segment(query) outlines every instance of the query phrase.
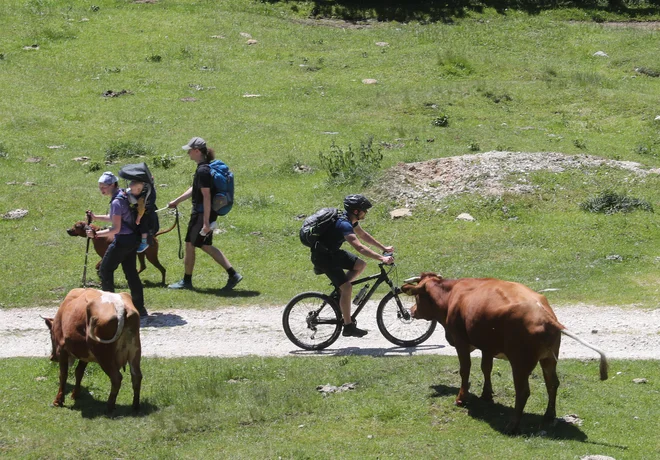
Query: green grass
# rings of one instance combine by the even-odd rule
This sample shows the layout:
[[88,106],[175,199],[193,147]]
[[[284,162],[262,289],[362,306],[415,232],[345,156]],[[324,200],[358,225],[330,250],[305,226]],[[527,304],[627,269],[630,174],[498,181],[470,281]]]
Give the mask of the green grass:
[[[84,217],[85,208],[100,213],[108,208],[95,183],[103,169],[116,171],[132,157],[105,166],[106,153],[119,146],[139,146],[150,166],[163,157],[175,160],[169,169],[153,167],[161,207],[189,187],[194,167],[180,148],[191,136],[202,135],[236,174],[237,206],[219,225],[225,232],[214,239],[245,278],[236,296],[209,295],[225,284],[225,274],[204,254],[199,253],[193,282],[202,292],[174,293],[153,286],[160,276],[152,266],[144,274],[147,308],[202,307],[242,304],[283,304],[298,291],[323,288],[327,282],[312,274],[306,250],[297,242],[298,215],[341,202],[343,195],[363,191],[378,203],[364,224],[378,239],[397,248],[398,264],[404,277],[431,269],[447,276],[495,276],[523,282],[535,288],[556,287],[550,302],[657,306],[659,222],[656,214],[640,212],[609,216],[585,214],[578,205],[606,189],[648,201],[657,209],[660,198],[657,174],[643,180],[615,171],[536,175],[542,192],[529,196],[504,196],[500,201],[471,196],[449,200],[440,206],[421,206],[410,219],[390,222],[387,212],[398,204],[382,201],[368,188],[330,185],[319,161],[319,152],[329,152],[333,142],[345,149],[373,137],[374,146],[385,145],[382,169],[401,163],[499,149],[515,151],[555,151],[639,162],[650,168],[660,166],[660,125],[656,122],[659,79],[634,72],[637,67],[660,70],[656,31],[637,28],[613,28],[594,21],[587,9],[542,10],[534,16],[513,8],[502,15],[491,9],[467,8],[449,24],[438,22],[369,22],[358,27],[331,21],[320,25],[308,19],[314,2],[172,1],[144,4],[114,0],[84,1],[8,0],[0,8],[0,214],[19,207],[30,211],[22,220],[0,220],[0,304],[1,308],[56,305],[68,290],[80,284],[86,241],[69,237],[63,230]],[[162,237],[160,257],[172,283],[183,275],[175,232]],[[478,218],[478,225],[454,222],[457,212],[470,212]],[[635,9],[616,13],[601,9],[613,19],[635,18]],[[516,212],[515,222],[497,212],[501,202]],[[87,156],[102,169],[94,171],[72,158]],[[290,172],[297,163],[313,167],[309,175]],[[660,16],[652,6],[640,5],[648,20]],[[107,90],[131,92],[115,99],[101,96]],[[387,15],[361,6],[353,14]],[[610,253],[624,256],[621,263],[605,261]],[[248,46],[242,32],[250,34],[259,44]],[[377,85],[362,85],[363,78],[377,78]],[[127,288],[122,274],[117,274],[118,288]],[[448,126],[437,126],[436,119],[447,116]],[[600,49],[610,58],[592,57]],[[30,156],[43,159],[38,163],[25,162]],[[36,43],[39,50],[23,50]]]
[[[590,454],[608,455],[618,459],[658,458],[660,447],[656,434],[658,425],[657,382],[660,377],[657,366],[644,361],[612,361],[609,380],[600,382],[596,361],[561,360],[559,367],[558,417],[575,413],[583,422],[582,427],[561,423],[554,426],[541,425],[547,397],[539,368],[530,379],[531,393],[518,437],[502,435],[515,400],[509,363],[496,360],[493,375],[495,404],[481,403],[475,396],[464,409],[453,405],[460,384],[455,357],[343,357],[265,359],[255,358],[225,359],[144,359],[143,364],[142,413],[132,415],[130,377],[126,372],[114,419],[104,414],[110,382],[97,365],[89,365],[80,400],[74,405],[67,395],[65,408],[48,407],[57,392],[58,366],[43,359],[4,359],[0,376],[0,456],[11,458],[213,458],[434,458],[463,459],[551,458],[571,459]],[[328,384],[339,386],[345,383],[357,383],[355,390],[322,397],[315,386]],[[473,393],[479,395],[482,382],[478,359],[473,360]],[[633,384],[633,378],[647,378],[647,384]]]

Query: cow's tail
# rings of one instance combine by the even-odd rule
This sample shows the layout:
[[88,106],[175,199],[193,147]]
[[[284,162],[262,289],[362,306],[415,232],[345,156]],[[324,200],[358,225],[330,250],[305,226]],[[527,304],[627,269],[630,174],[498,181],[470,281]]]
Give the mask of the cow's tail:
[[570,337],[585,346],[597,352],[600,356],[600,379],[605,381],[608,377],[608,364],[606,356],[604,352],[598,348],[588,343],[580,338],[575,334],[566,329],[562,329],[561,333],[566,335]]
[[107,340],[98,338],[94,333],[98,321],[97,317],[92,315],[89,320],[88,329],[88,336],[93,340],[103,344],[108,344],[113,343],[118,340],[123,330],[125,322],[126,314],[125,308],[122,302],[118,304],[120,305],[115,304],[116,313],[118,321],[117,326],[116,332],[113,338]]

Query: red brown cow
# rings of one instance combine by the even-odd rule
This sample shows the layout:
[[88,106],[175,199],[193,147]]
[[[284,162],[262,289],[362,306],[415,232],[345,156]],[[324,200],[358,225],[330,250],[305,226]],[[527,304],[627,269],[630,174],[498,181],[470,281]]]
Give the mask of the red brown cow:
[[416,297],[416,304],[411,310],[413,317],[429,320],[436,319],[444,326],[447,342],[456,348],[460,364],[461,386],[456,399],[456,405],[463,405],[468,395],[471,362],[470,353],[475,349],[481,350],[484,379],[482,399],[492,401],[491,371],[494,357],[507,359],[511,364],[516,395],[514,415],[506,430],[510,432],[517,431],[530,392],[528,379],[535,366],[540,362],[548,394],[548,403],[544,418],[548,421],[554,420],[556,413],[555,404],[559,382],[556,371],[562,333],[567,335],[600,354],[600,380],[607,380],[607,362],[605,354],[600,350],[580,339],[560,324],[545,297],[518,283],[489,278],[444,279],[435,273],[423,273],[420,277],[408,279],[402,288],[403,292]]
[[45,322],[50,330],[52,345],[51,361],[59,361],[59,389],[53,405],[63,406],[65,389],[69,366],[75,359],[79,360],[75,373],[75,386],[71,395],[72,399],[76,399],[80,391],[80,384],[88,362],[97,362],[111,380],[111,390],[107,405],[109,413],[114,409],[122,378],[121,369],[129,362],[133,389],[133,409],[138,410],[142,377],[140,368],[141,350],[139,329],[140,325],[140,317],[129,294],[104,292],[99,290],[78,288],[70,291],[60,306],[54,318],[45,318]]

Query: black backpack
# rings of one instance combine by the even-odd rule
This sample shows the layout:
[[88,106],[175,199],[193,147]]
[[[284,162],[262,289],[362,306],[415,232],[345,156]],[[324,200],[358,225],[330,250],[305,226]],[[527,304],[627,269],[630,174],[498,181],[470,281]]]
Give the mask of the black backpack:
[[319,239],[337,220],[340,214],[337,208],[323,208],[305,219],[299,233],[301,243],[312,249],[319,249]]

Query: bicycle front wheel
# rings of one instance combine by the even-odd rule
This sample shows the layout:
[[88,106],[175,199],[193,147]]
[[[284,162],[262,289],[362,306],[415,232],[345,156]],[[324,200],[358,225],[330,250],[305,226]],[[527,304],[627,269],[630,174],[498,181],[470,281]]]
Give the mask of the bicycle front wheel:
[[300,348],[307,350],[320,350],[326,348],[336,341],[340,334],[342,325],[340,309],[336,303],[327,295],[317,292],[307,292],[295,296],[286,306],[283,313],[283,328],[290,341]]
[[389,292],[382,300],[379,304],[376,317],[379,330],[386,339],[396,345],[404,347],[414,347],[426,341],[433,333],[437,325],[437,320],[428,321],[416,319],[411,316],[410,309],[414,304],[414,297],[402,296]]

